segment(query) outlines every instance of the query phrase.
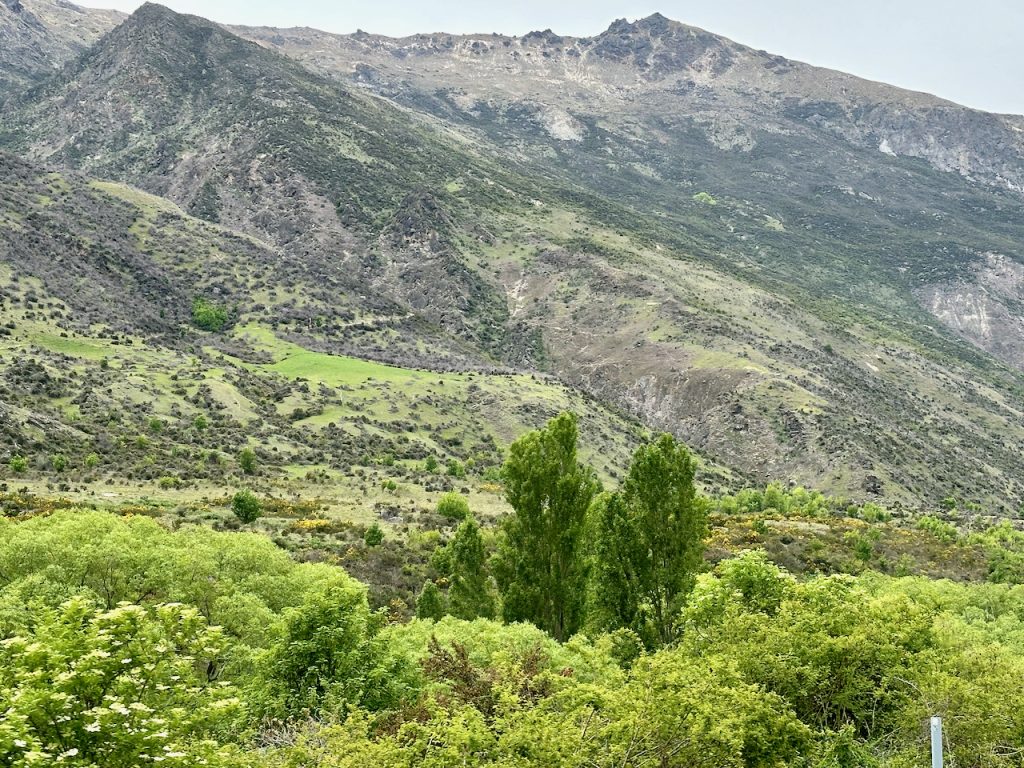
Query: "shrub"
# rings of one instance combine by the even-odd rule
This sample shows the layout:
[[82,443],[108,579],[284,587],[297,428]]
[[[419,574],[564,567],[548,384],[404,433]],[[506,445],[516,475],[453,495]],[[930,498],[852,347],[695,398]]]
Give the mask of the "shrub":
[[950,523],[942,520],[933,516],[923,516],[918,520],[917,525],[919,529],[930,533],[944,543],[954,543],[959,537],[959,533],[956,527]]
[[437,505],[437,513],[443,517],[450,520],[464,520],[470,515],[470,509],[466,498],[457,492],[452,491],[445,494],[441,497]]
[[262,506],[260,501],[257,496],[248,490],[242,490],[237,492],[232,499],[231,508],[238,519],[243,523],[250,524],[260,517],[262,512]]
[[439,620],[447,613],[444,596],[435,582],[428,580],[424,585],[416,601],[416,618]]
[[11,472],[18,474],[24,473],[28,468],[28,462],[26,458],[20,455],[14,455],[10,460],[8,465]]
[[45,612],[25,633],[7,639],[0,647],[0,711],[5,712],[0,731],[4,766],[44,765],[117,766],[152,764],[152,753],[169,766],[222,765],[215,746],[201,738],[227,724],[240,707],[230,685],[207,685],[206,671],[227,645],[221,631],[208,627],[197,609],[180,605],[123,605],[107,611],[96,610],[85,597],[75,597],[57,610]]
[[228,317],[227,310],[220,306],[201,298],[197,298],[192,305],[192,322],[200,329],[211,332],[220,332],[227,323]]
[[375,522],[367,529],[363,539],[368,547],[378,547],[383,541],[384,537],[384,533],[379,524]]
[[239,465],[244,474],[251,475],[255,474],[257,467],[257,458],[255,453],[251,448],[247,447],[240,452],[238,457]]

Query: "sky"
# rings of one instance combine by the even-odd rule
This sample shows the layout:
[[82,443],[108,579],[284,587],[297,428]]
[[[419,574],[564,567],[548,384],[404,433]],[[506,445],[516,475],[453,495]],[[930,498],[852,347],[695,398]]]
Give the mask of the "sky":
[[[562,35],[595,36],[617,17],[633,20],[655,12],[772,53],[916,90],[926,91],[972,107],[997,112],[1024,114],[1024,0],[737,0],[663,0],[656,2],[629,0],[511,0],[507,2],[455,0],[159,0],[177,11],[197,14],[222,23],[276,26],[309,26],[336,33],[363,31],[394,36],[425,32],[520,34],[549,28]],[[137,0],[76,0],[78,4],[132,11],[141,3]]]

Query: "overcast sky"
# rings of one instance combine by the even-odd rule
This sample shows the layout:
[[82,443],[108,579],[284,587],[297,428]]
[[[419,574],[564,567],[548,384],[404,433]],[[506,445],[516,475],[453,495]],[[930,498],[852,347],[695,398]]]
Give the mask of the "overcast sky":
[[[587,36],[599,33],[614,19],[624,17],[632,20],[658,11],[673,19],[707,29],[748,45],[799,60],[938,95],[985,110],[1024,114],[1024,0],[742,0],[723,0],[640,2],[633,0],[510,0],[506,2],[449,0],[163,0],[166,6],[226,23],[279,26],[308,26],[347,34],[357,29],[396,36],[427,32],[519,34],[549,28],[563,35]],[[82,4],[131,11],[141,4],[136,0],[76,0]]]

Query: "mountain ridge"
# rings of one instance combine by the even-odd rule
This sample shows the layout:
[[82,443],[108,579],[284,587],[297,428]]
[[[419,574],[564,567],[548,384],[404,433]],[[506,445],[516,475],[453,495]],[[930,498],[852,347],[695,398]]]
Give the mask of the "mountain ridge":
[[[854,76],[759,51],[698,28],[669,20],[659,14],[632,23],[619,20],[597,36],[578,38],[555,36],[549,44],[543,32],[517,36],[431,34],[396,38],[370,34],[338,35],[308,29],[290,44],[288,30],[262,31],[258,28],[230,27],[241,34],[292,55],[318,71],[349,76],[357,64],[352,57],[370,53],[375,46],[394,57],[416,56],[421,65],[426,57],[452,52],[460,65],[480,67],[487,54],[481,47],[493,44],[499,50],[511,45],[543,47],[537,78],[542,80],[565,75],[568,85],[559,89],[562,110],[574,107],[571,83],[586,75],[586,63],[593,52],[614,54],[612,61],[623,66],[632,54],[642,67],[639,85],[630,81],[629,72],[606,72],[606,86],[613,88],[663,84],[685,72],[693,81],[680,83],[692,92],[724,74],[724,86],[730,93],[750,88],[771,100],[787,78],[797,80],[796,90],[806,96],[802,101],[772,106],[792,111],[811,110],[807,117],[815,117],[815,105],[827,108],[818,118],[839,136],[894,153],[923,157],[939,169],[977,175],[981,179],[1021,191],[1024,178],[1017,169],[1024,154],[1024,140],[1018,134],[1024,127],[1024,117],[996,114],[962,106],[936,96]],[[649,37],[653,29],[663,41],[671,33],[684,44],[692,37],[714,42],[713,51],[734,59],[727,68],[723,60],[701,62],[696,70],[681,68],[680,64],[698,60],[638,38]],[[989,136],[988,144],[1013,147],[1008,156],[989,163],[968,139],[981,123]],[[852,123],[826,110],[846,109],[848,91],[877,105],[873,110]],[[739,124],[735,116],[724,126],[713,126],[709,136],[738,148],[750,143],[748,137],[734,138],[728,134]],[[444,84],[433,82],[431,72],[411,75],[431,87],[446,85],[468,86],[450,66],[442,72],[454,79]],[[883,108],[887,105],[905,106],[909,103],[919,110],[929,110],[937,114],[906,115]],[[517,75],[530,77],[525,55],[512,63]],[[501,82],[513,95],[530,96],[530,88]],[[950,130],[942,121],[969,119],[970,125]]]

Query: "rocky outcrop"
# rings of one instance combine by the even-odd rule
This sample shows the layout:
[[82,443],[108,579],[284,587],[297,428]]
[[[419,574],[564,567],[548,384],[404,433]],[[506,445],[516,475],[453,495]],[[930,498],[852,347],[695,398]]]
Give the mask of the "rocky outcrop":
[[1000,254],[987,253],[981,255],[974,269],[974,279],[960,279],[926,288],[919,294],[923,305],[946,326],[987,352],[1020,370],[1024,370],[1024,265]]

